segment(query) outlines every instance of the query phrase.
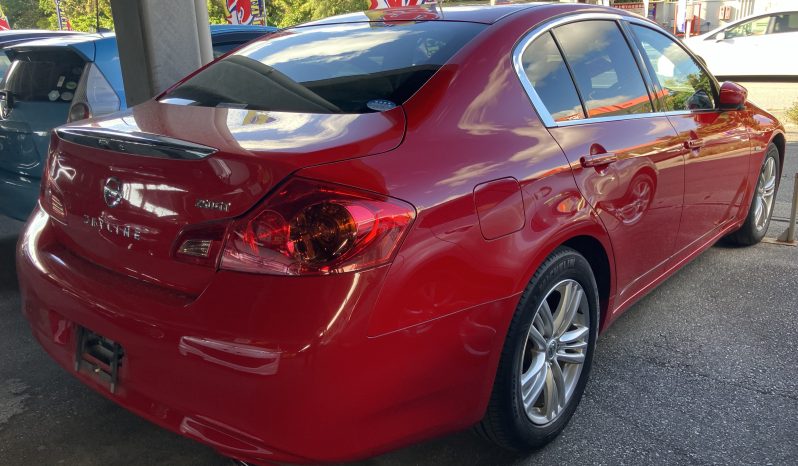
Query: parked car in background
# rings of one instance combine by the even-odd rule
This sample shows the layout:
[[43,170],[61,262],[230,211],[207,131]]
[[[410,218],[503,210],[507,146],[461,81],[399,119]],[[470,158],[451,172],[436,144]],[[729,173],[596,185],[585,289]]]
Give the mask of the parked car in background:
[[5,53],[3,49],[9,46],[22,42],[49,37],[62,37],[82,33],[74,31],[60,31],[38,30],[5,30],[0,32],[0,80],[1,82],[7,70],[10,65],[11,61]]
[[474,7],[445,7],[445,17],[433,5],[334,17],[271,34],[205,67],[158,97],[122,113],[61,127],[54,131],[39,203],[18,243],[17,266],[24,312],[38,341],[60,365],[94,390],[151,421],[248,463],[343,461],[357,459],[470,426],[505,448],[523,452],[544,446],[564,429],[585,390],[598,334],[640,298],[723,236],[743,246],[759,242],[767,230],[785,154],[785,128],[772,116],[746,100],[745,88],[730,82],[720,84],[678,40],[647,19],[615,9],[563,3],[532,3]]
[[[116,40],[113,34],[83,34],[74,36],[39,40],[11,46],[6,49],[11,64],[0,93],[0,213],[21,220],[26,219],[36,202],[43,161],[46,156],[50,132],[53,128],[68,122],[104,115],[126,108],[126,103]],[[275,29],[269,27],[230,25],[214,25],[210,27],[214,56],[218,56]]]
[[747,17],[701,35],[690,38],[684,41],[693,51],[704,59],[710,71],[717,76],[724,77],[785,77],[793,79],[798,78],[798,60],[789,58],[792,51],[798,50],[798,10],[774,12]]

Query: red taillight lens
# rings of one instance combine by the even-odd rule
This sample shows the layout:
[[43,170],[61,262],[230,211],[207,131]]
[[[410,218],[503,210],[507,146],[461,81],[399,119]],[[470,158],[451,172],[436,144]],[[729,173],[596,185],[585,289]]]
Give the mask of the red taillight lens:
[[265,206],[246,218],[235,222],[227,236],[221,262],[221,269],[280,275],[324,274],[362,270],[389,262],[415,216],[414,208],[403,201],[350,188],[302,179],[294,179],[268,199]]

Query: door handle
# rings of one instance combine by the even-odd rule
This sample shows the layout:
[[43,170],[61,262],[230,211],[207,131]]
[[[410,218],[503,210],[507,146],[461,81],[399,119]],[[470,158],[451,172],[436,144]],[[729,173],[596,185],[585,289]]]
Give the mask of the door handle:
[[704,140],[700,138],[693,138],[695,139],[690,139],[684,142],[684,145],[685,149],[692,150],[696,150],[701,148],[704,144]]
[[604,153],[593,154],[582,156],[580,159],[580,163],[584,168],[593,167],[599,167],[608,165],[618,160],[617,154],[610,152],[602,152]]

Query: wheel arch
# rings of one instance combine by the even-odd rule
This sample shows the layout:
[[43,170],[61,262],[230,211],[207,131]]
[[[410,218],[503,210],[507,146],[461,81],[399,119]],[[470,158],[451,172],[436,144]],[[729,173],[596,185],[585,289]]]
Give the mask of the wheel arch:
[[600,313],[599,324],[600,331],[604,330],[608,315],[611,291],[613,272],[608,253],[601,241],[594,237],[589,235],[580,235],[571,238],[561,244],[561,245],[575,250],[583,256],[588,262],[595,278],[599,294]]
[[603,332],[610,321],[609,317],[616,287],[615,278],[615,265],[610,237],[597,216],[591,212],[590,219],[586,219],[552,237],[529,264],[525,277],[524,286],[529,282],[543,262],[559,247],[568,247],[576,251],[586,258],[594,275],[599,293],[600,314],[599,333]]

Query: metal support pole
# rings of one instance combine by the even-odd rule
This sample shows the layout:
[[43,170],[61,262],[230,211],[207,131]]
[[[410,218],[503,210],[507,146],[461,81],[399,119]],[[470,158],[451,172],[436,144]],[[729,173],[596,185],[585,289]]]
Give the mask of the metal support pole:
[[798,173],[796,173],[795,178],[791,212],[789,227],[778,239],[780,242],[795,243],[796,241],[795,235],[796,231],[796,222],[798,215]]

